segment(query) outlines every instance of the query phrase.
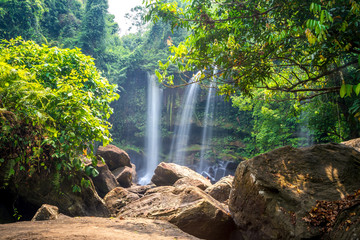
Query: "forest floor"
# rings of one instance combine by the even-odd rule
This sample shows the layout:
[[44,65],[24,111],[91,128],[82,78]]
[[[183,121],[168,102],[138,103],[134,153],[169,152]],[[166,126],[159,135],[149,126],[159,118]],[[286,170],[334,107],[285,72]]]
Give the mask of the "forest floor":
[[141,219],[121,219],[109,218],[87,217],[80,217],[72,218],[65,216],[60,216],[57,220],[37,221],[26,221],[0,225],[0,239],[34,240],[47,239],[54,239],[99,240],[97,239],[106,240],[110,239],[133,240],[194,240],[199,239],[182,231],[175,226],[167,222],[159,220]]

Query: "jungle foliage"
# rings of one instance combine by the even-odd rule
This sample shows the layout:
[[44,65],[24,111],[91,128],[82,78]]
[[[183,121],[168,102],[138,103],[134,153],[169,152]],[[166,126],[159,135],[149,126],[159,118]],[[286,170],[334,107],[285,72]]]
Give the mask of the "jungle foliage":
[[[0,5],[0,39],[9,40],[1,44],[1,87],[0,100],[2,132],[0,138],[7,154],[1,154],[1,166],[9,169],[7,176],[13,176],[19,170],[30,173],[36,170],[54,168],[58,171],[71,171],[84,168],[77,157],[87,147],[91,147],[93,141],[110,141],[110,132],[116,144],[141,151],[145,132],[146,116],[146,77],[156,69],[159,78],[165,87],[162,120],[162,135],[166,142],[171,141],[177,112],[181,107],[182,88],[169,89],[177,85],[183,85],[193,73],[202,70],[203,97],[194,114],[198,132],[204,117],[206,86],[215,73],[218,93],[228,97],[227,109],[219,107],[214,119],[214,125],[221,133],[213,135],[211,151],[207,155],[216,158],[235,160],[243,157],[247,158],[289,144],[297,146],[333,141],[337,142],[359,136],[359,122],[360,102],[357,96],[359,92],[359,4],[355,1],[257,1],[200,0],[184,1],[147,1],[147,7],[141,6],[135,8],[129,15],[138,31],[124,36],[119,36],[119,27],[107,10],[107,0],[35,0],[1,0]],[[116,97],[114,86],[107,83],[104,76],[111,84],[118,84],[121,97],[120,101],[113,101]],[[111,112],[110,101],[115,113],[107,120]],[[25,40],[10,40],[20,36]],[[154,20],[145,24],[143,19]],[[60,114],[59,108],[63,109],[64,114]],[[108,122],[114,126],[111,131]]]
[[[5,182],[12,177],[16,178],[30,176],[35,172],[42,169],[70,176],[81,170],[94,175],[97,171],[90,165],[85,167],[81,156],[85,154],[96,166],[93,144],[97,141],[107,144],[111,141],[109,129],[110,125],[107,120],[112,112],[109,104],[118,98],[115,85],[110,85],[106,79],[102,77],[95,67],[93,60],[81,53],[80,49],[61,49],[44,45],[40,46],[31,41],[24,41],[18,38],[10,41],[3,41],[0,46],[0,66],[1,70],[0,93],[0,124],[1,128],[0,143],[0,168],[5,169]],[[80,191],[79,186],[75,185],[73,190]],[[89,184],[84,180],[83,184]]]

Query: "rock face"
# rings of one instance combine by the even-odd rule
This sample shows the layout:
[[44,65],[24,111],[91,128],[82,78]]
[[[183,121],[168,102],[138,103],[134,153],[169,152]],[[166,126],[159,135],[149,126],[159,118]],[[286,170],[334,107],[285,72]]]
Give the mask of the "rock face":
[[106,194],[119,185],[117,181],[112,173],[109,169],[107,165],[102,163],[99,163],[96,167],[99,173],[99,175],[95,177],[92,177],[93,182],[97,192],[102,199]]
[[195,240],[199,239],[186,233],[185,233],[175,226],[165,221],[145,219],[114,219],[108,218],[86,217],[73,218],[61,216],[58,219],[49,221],[33,222],[24,221],[10,224],[0,224],[0,239],[44,240],[45,239],[78,240],[82,239],[91,240],[112,240],[116,239],[125,240]]
[[140,198],[137,194],[129,192],[124,188],[120,187],[116,187],[118,188],[115,188],[107,194],[104,198],[104,200],[112,216],[116,216],[120,210],[121,208],[134,201],[139,199]]
[[360,151],[360,138],[355,138],[357,139],[354,139],[340,143],[343,144],[344,144],[344,145],[352,147],[358,151]]
[[109,212],[104,202],[98,195],[93,185],[87,188],[82,188],[81,194],[78,192],[74,193],[72,187],[73,183],[80,183],[82,177],[87,178],[87,176],[80,176],[70,181],[66,179],[60,184],[60,188],[56,190],[52,182],[52,179],[47,176],[33,174],[25,183],[18,186],[18,192],[20,197],[21,197],[31,204],[39,207],[44,203],[56,206],[59,208],[59,212],[69,216],[88,216],[109,217]]
[[220,202],[225,203],[227,203],[228,199],[229,199],[230,193],[232,186],[232,184],[234,177],[229,175],[220,179],[220,180],[213,185],[207,188],[205,191],[207,193],[214,198]]
[[132,176],[133,178],[133,172],[132,168],[128,167],[121,167],[114,170],[113,173],[116,179],[120,186],[125,187],[127,187],[126,188],[131,186],[133,181]]
[[358,203],[351,207],[341,212],[340,216],[339,216],[334,224],[332,231],[329,233],[325,235],[327,235],[325,239],[337,240],[340,239],[359,239],[360,233],[360,202],[358,202]]
[[57,219],[59,214],[58,209],[58,207],[46,204],[43,204],[36,213],[33,218],[32,221],[36,221],[51,220]]
[[230,198],[229,208],[243,238],[244,239],[318,239],[321,235],[320,231],[310,226],[302,220],[315,204],[317,200],[326,200],[330,201],[337,200],[351,193],[360,188],[360,153],[349,147],[337,144],[326,144],[305,148],[296,149],[291,147],[284,147],[265,154],[260,155],[250,160],[240,163],[236,171]]
[[130,158],[126,152],[113,145],[109,144],[110,145],[104,146],[106,147],[100,146],[97,151],[97,155],[102,157],[105,161],[111,171],[112,171],[118,168],[127,166],[131,168]]
[[169,163],[161,162],[157,167],[155,170],[155,173],[151,180],[155,185],[160,186],[170,186],[180,179],[186,177],[193,180],[190,181],[196,182],[197,187],[198,187],[204,191],[207,187],[211,186],[210,180],[207,179],[200,174],[194,171],[187,167],[178,165],[173,163]]
[[141,217],[166,220],[175,225],[185,232],[189,233],[197,237],[207,239],[213,240],[227,239],[235,226],[231,217],[218,201],[209,196],[199,188],[191,186],[182,186],[177,188],[170,186],[161,186],[163,187],[154,188],[147,191],[144,197],[136,201],[130,203],[121,209],[117,218],[130,217]]

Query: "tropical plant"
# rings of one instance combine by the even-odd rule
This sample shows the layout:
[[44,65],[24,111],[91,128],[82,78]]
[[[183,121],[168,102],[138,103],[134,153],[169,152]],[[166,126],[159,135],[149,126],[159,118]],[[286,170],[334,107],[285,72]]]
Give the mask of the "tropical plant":
[[[320,0],[304,1],[284,1],[280,0],[268,1],[253,0],[249,1],[207,0],[184,0],[185,6],[180,6],[177,1],[146,0],[149,13],[146,19],[156,21],[161,19],[170,23],[173,28],[185,27],[192,33],[183,42],[176,46],[171,47],[172,55],[167,63],[160,63],[160,70],[157,74],[166,84],[173,85],[172,78],[168,76],[167,69],[170,63],[176,63],[180,71],[199,70],[204,70],[203,79],[216,73],[219,84],[219,88],[222,94],[233,95],[238,89],[244,94],[251,95],[253,88],[260,88],[297,93],[296,99],[304,99],[330,92],[336,92],[343,86],[341,91],[342,95],[351,91],[352,86],[344,86],[347,80],[342,77],[342,71],[352,68],[359,69],[360,37],[359,27],[360,21],[360,4],[355,0],[345,1]],[[339,76],[339,82],[329,84],[329,80],[334,76]],[[356,84],[355,92],[360,92],[360,85]],[[212,70],[217,67],[217,71]]]
[[[45,45],[40,46],[31,41],[24,41],[19,38],[14,40],[4,41],[0,44],[0,79],[0,124],[1,128],[0,143],[0,168],[5,169],[5,182],[12,177],[19,177],[28,176],[43,169],[71,176],[81,169],[88,174],[96,174],[96,170],[90,165],[86,167],[80,156],[85,155],[96,165],[93,145],[95,141],[101,142],[105,145],[111,141],[109,130],[111,126],[107,121],[111,113],[110,102],[118,98],[115,85],[110,85],[107,80],[100,75],[94,65],[93,59],[81,53],[79,49],[60,49],[56,47],[51,48]],[[79,186],[74,186],[74,190],[79,190]]]

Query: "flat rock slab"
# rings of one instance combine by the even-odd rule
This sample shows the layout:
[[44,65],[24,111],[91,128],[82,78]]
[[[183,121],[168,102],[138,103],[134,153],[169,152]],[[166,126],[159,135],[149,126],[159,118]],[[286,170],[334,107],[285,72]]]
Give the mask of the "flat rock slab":
[[23,239],[32,240],[55,239],[66,240],[70,239],[105,240],[115,239],[128,240],[175,240],[194,240],[199,239],[182,231],[175,226],[165,221],[145,219],[123,219],[125,220],[93,217],[85,217],[73,218],[62,216],[56,220],[52,220],[37,222],[22,222],[0,225],[0,239]]

